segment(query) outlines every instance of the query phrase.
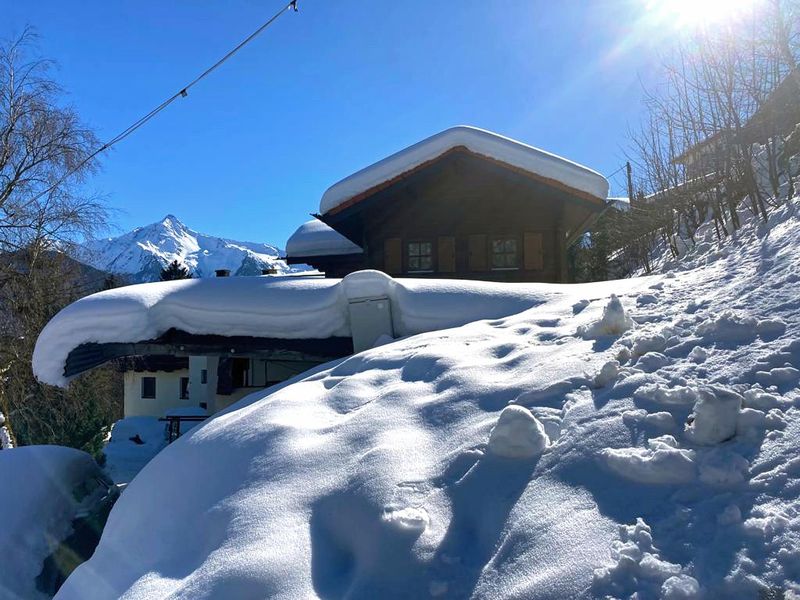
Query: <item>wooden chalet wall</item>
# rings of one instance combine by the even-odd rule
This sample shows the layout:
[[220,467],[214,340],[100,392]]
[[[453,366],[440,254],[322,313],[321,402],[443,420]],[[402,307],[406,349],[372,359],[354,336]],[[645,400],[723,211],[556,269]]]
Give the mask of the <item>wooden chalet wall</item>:
[[[362,268],[375,268],[394,276],[473,279],[496,281],[531,281],[554,282],[566,280],[566,240],[568,231],[573,230],[602,205],[595,207],[563,190],[550,186],[505,166],[467,153],[453,153],[340,211],[326,214],[323,219],[365,249]],[[494,239],[516,239],[517,263],[514,267],[492,268],[492,246]],[[432,243],[432,268],[426,273],[409,265],[409,242]],[[342,276],[340,270],[329,271],[320,264],[329,276]]]

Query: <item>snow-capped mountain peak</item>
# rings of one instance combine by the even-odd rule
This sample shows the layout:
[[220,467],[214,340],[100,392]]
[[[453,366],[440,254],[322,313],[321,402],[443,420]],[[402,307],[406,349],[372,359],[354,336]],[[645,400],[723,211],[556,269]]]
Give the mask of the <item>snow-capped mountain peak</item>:
[[278,274],[293,271],[282,259],[283,253],[278,247],[265,243],[245,242],[212,236],[192,230],[174,215],[168,214],[158,222],[136,228],[120,236],[88,241],[82,245],[77,254],[77,259],[96,268],[113,273],[128,275],[133,281],[140,282],[157,280],[161,269],[175,259],[198,277],[213,276],[216,269],[229,269],[233,275],[259,275],[263,269],[274,269]]

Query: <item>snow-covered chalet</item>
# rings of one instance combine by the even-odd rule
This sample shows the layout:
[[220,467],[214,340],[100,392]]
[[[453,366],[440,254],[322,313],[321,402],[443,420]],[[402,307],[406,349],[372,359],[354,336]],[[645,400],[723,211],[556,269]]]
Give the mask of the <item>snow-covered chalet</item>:
[[336,183],[324,193],[315,220],[303,224],[287,241],[287,263],[311,265],[331,277],[342,277],[357,270],[376,269],[393,276],[532,282],[567,282],[567,247],[586,231],[605,208],[609,182],[597,172],[558,156],[485,130],[461,126],[447,129],[379,161]]

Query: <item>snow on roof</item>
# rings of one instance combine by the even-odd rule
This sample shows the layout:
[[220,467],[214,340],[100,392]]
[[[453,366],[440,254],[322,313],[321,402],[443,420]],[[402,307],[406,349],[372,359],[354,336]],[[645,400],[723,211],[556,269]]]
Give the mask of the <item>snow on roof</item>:
[[311,277],[250,277],[197,279],[139,284],[105,291],[82,298],[59,312],[40,333],[33,355],[33,370],[39,381],[62,386],[69,382],[63,371],[69,353],[83,343],[130,343],[153,339],[173,328],[193,334],[266,337],[288,339],[321,339],[351,335],[347,299],[375,295],[386,295],[393,300],[394,331],[399,336],[456,326],[480,319],[501,317],[520,312],[540,303],[560,289],[556,284],[510,284],[473,281],[393,279],[376,271],[359,271],[342,280]]
[[499,161],[548,179],[554,180],[568,187],[600,199],[605,199],[608,192],[608,182],[602,175],[588,168],[561,157],[489,131],[469,126],[456,126],[436,134],[367,167],[331,186],[324,194],[320,203],[320,213],[324,214],[338,207],[353,198],[426,162],[436,158],[451,149],[462,146],[473,152]]
[[318,219],[313,219],[301,225],[288,240],[286,246],[286,252],[288,257],[304,257],[351,254],[361,254],[364,250]]
[[625,212],[629,211],[631,207],[630,205],[630,201],[628,197],[609,197],[606,202],[615,208],[620,211]]

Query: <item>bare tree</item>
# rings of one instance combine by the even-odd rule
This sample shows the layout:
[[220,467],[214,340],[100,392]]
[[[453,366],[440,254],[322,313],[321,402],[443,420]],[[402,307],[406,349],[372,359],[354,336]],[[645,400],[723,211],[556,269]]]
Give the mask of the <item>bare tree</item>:
[[800,91],[800,0],[773,0],[755,5],[752,11],[729,25],[703,29],[677,44],[672,52],[663,59],[662,77],[658,85],[646,91],[646,121],[632,136],[632,151],[628,158],[635,164],[640,202],[634,202],[631,210],[601,222],[612,230],[613,253],[622,264],[646,270],[651,268],[648,258],[659,243],[676,258],[683,248],[695,244],[695,232],[702,223],[712,220],[718,238],[725,238],[741,226],[740,211],[747,210],[766,221],[768,211],[796,193],[788,157],[800,150],[800,128],[796,135],[773,115],[781,112],[783,87],[794,85],[787,96],[795,103]]
[[[98,392],[110,394],[111,387],[87,380],[65,393],[39,384],[32,375],[30,362],[35,339],[50,317],[66,304],[102,285],[102,280],[95,287],[79,265],[66,256],[72,245],[82,236],[88,236],[105,222],[105,211],[97,198],[82,191],[85,183],[98,166],[93,154],[100,145],[95,135],[80,119],[74,109],[64,103],[64,93],[50,76],[53,63],[37,56],[36,37],[30,29],[17,38],[0,45],[0,374],[0,407],[21,443],[43,442],[69,443],[70,430],[75,430],[78,420],[92,421],[86,414],[99,410],[87,389],[96,384]],[[90,432],[81,432],[82,437],[91,438]]]

